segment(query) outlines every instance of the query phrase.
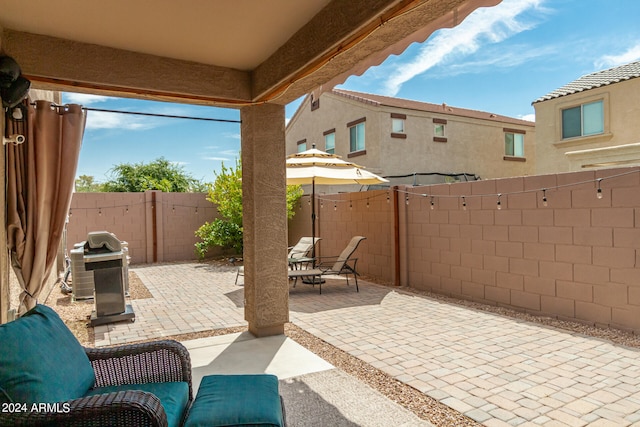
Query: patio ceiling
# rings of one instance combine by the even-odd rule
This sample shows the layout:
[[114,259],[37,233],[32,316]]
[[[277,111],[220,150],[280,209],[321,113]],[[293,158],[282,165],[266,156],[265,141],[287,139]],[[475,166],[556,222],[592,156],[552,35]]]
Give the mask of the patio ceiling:
[[26,1],[0,0],[0,51],[16,59],[35,88],[237,107],[267,102],[285,104],[324,85],[326,89],[381,62],[392,53],[401,53],[412,41],[423,41],[435,30],[456,25],[477,7],[496,5],[500,0],[246,0],[220,1],[194,0],[107,0],[98,2],[81,0],[32,0]]

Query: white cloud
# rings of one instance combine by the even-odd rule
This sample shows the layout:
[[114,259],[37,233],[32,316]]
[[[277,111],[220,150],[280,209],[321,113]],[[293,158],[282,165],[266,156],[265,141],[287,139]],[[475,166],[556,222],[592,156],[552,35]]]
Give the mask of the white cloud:
[[219,154],[222,154],[226,156],[237,157],[239,157],[239,153],[240,154],[238,150],[228,149],[229,150],[224,150]]
[[110,97],[104,96],[95,95],[78,93],[73,93],[63,92],[63,103],[68,104],[79,104],[84,106],[107,101],[111,99]]
[[535,122],[535,113],[531,113],[531,114],[522,115],[518,117],[519,119],[528,121]]
[[154,128],[160,126],[159,121],[152,118],[141,116],[136,116],[118,113],[95,111],[88,111],[87,116],[86,129],[110,129],[133,130],[144,130]]
[[218,161],[229,162],[240,157],[240,154],[238,150],[233,149],[219,150],[220,147],[212,146],[207,147],[210,151],[214,151],[212,155],[208,154],[203,154],[201,158],[205,160]]
[[236,132],[236,133],[229,132],[225,132],[224,131],[223,136],[228,138],[240,140],[241,138],[241,134]]
[[560,50],[559,46],[548,46],[537,48],[533,48],[519,44],[507,48],[501,47],[497,49],[489,50],[486,55],[482,59],[463,62],[457,62],[453,64],[449,64],[439,73],[444,77],[449,77],[461,74],[477,73],[481,73],[498,68],[513,68],[539,58],[555,54]]
[[636,61],[636,60],[640,59],[640,42],[637,42],[637,44],[631,47],[624,52],[620,54],[616,55],[604,55],[594,63],[600,69],[615,67],[621,65]]
[[498,43],[514,35],[532,28],[537,24],[532,21],[519,20],[515,19],[524,13],[534,9],[542,10],[541,6],[542,0],[505,0],[501,3],[491,8],[480,8],[468,16],[461,24],[451,29],[442,29],[421,48],[416,58],[408,63],[396,63],[396,70],[385,83],[384,94],[392,96],[397,94],[404,83],[432,68],[454,57],[466,56],[474,53],[485,43]]

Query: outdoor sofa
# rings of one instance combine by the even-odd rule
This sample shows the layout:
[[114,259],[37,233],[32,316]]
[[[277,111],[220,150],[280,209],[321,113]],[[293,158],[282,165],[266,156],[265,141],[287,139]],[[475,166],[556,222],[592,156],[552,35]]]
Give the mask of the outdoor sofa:
[[[83,348],[55,311],[45,305],[38,305],[18,319],[0,326],[0,426],[182,426],[185,422],[187,426],[251,425],[255,424],[279,426],[285,425],[282,401],[279,395],[277,378],[272,375],[216,375],[204,377],[194,404],[193,399],[190,355],[185,347],[176,341],[168,340],[101,349]],[[252,404],[250,408],[241,405],[238,396],[242,396]]]

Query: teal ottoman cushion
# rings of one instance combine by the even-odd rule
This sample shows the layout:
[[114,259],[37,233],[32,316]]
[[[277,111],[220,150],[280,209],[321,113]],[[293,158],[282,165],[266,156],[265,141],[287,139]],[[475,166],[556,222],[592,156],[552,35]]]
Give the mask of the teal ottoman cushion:
[[188,403],[189,386],[187,382],[164,382],[162,383],[129,384],[116,386],[101,387],[90,390],[86,395],[95,395],[120,391],[138,390],[151,393],[159,399],[165,411],[169,427],[180,426]]
[[223,426],[283,426],[283,416],[278,387],[278,380],[276,376],[267,374],[260,374],[256,375],[217,375],[205,376],[202,380],[195,400],[191,408],[185,427]]
[[30,403],[61,402],[81,397],[95,384],[95,375],[91,364],[83,348],[55,311],[45,305],[38,305],[18,319],[0,326],[0,402]]

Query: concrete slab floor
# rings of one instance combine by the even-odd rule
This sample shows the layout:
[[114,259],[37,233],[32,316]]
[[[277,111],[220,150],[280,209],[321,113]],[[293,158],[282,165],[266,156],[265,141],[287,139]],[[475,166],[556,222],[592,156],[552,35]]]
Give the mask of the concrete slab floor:
[[195,394],[203,376],[215,374],[246,374],[269,373],[277,376],[280,380],[296,376],[332,369],[335,367],[284,335],[258,338],[246,332],[213,337],[196,339],[182,342],[190,353],[193,370],[193,385]]

